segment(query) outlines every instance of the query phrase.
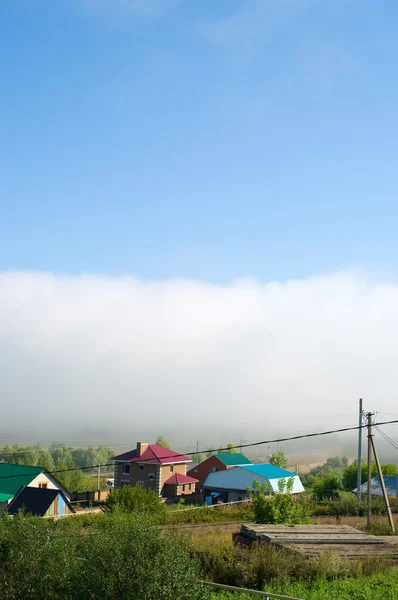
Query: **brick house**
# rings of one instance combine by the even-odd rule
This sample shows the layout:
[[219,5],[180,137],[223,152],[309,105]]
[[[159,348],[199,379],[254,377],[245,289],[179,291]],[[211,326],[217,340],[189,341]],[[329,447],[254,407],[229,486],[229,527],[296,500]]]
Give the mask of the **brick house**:
[[187,474],[188,475],[197,479],[198,480],[197,489],[202,489],[204,481],[210,473],[226,470],[237,466],[250,465],[253,463],[241,453],[237,453],[225,454],[221,453],[219,454],[215,454],[211,456],[198,465],[190,469]]
[[111,458],[115,461],[114,480],[115,489],[128,485],[134,486],[136,485],[155,490],[159,496],[168,499],[194,494],[198,479],[187,475],[187,465],[193,462],[190,458],[156,444],[150,444],[138,441],[136,449]]

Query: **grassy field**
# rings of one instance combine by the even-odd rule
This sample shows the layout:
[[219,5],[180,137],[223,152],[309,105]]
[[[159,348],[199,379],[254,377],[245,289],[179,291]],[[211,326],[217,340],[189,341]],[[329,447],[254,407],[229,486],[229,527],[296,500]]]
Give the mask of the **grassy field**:
[[[398,597],[398,571],[375,574],[368,576],[353,577],[331,580],[320,578],[310,581],[305,581],[293,583],[277,585],[266,585],[263,590],[273,593],[291,596],[305,600],[396,600]],[[212,595],[212,600],[252,600],[255,596],[233,592],[216,591]]]
[[[193,556],[200,560],[204,577],[209,580],[234,586],[267,591],[306,600],[398,600],[398,572],[389,559],[376,560],[371,557],[360,561],[348,561],[331,552],[326,553],[318,560],[308,561],[301,555],[272,547],[266,544],[254,544],[251,548],[236,546],[232,543],[232,533],[238,529],[236,525],[219,525],[180,530],[180,535],[186,537]],[[248,600],[254,596],[235,592],[213,591],[212,600]]]
[[242,522],[252,521],[254,517],[252,508],[250,504],[242,504],[237,506],[232,505],[208,507],[208,506],[180,509],[168,506],[163,521],[165,525],[203,524]]

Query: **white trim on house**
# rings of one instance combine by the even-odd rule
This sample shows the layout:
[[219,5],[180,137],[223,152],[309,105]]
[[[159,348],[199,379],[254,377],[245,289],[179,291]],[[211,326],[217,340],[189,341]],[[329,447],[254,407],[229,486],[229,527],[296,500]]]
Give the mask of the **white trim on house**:
[[47,483],[47,489],[58,489],[64,494],[68,501],[72,500],[71,499],[71,495],[64,487],[51,476],[52,475],[44,470],[39,474],[28,484],[27,488],[28,487],[40,487],[40,483]]

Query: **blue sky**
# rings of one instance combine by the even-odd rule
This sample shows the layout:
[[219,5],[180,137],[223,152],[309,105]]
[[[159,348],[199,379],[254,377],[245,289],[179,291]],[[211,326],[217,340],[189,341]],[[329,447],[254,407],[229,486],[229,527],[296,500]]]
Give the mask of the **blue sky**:
[[396,116],[398,97],[396,24],[398,5],[392,0],[379,4],[365,0],[88,0],[3,0],[0,4],[1,67],[0,140],[0,270],[16,269],[76,273],[134,274],[147,279],[182,277],[222,283],[247,275],[262,280],[300,278],[358,266],[396,270],[398,263],[396,238],[398,180],[396,174],[398,123]]

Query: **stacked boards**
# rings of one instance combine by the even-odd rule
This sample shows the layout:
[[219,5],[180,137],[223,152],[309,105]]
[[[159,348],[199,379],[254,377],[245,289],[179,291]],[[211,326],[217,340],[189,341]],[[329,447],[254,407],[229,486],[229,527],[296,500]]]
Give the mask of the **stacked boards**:
[[391,558],[398,563],[398,546],[389,542],[384,538],[374,536],[346,525],[299,525],[292,527],[285,525],[246,524],[241,526],[240,533],[234,538],[238,542],[250,545],[253,541],[270,543],[275,546],[304,554],[306,558],[317,558],[325,552],[332,552],[349,559],[358,559],[377,556]]

